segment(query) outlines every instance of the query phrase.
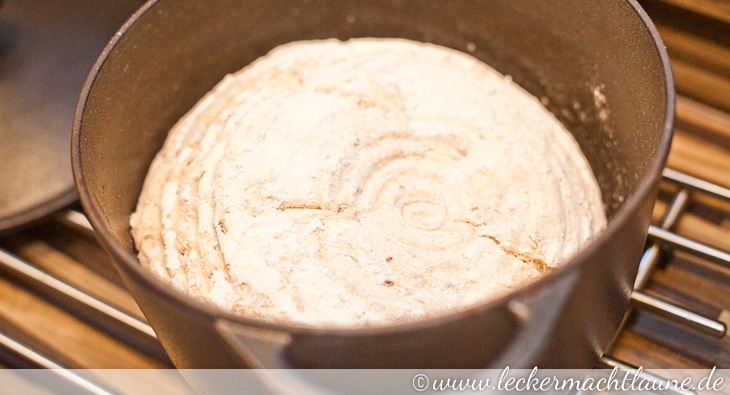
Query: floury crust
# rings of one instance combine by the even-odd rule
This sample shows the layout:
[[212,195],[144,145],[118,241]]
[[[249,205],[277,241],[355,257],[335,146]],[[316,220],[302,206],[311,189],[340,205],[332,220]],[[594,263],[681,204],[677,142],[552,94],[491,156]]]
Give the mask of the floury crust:
[[441,47],[397,39],[357,39],[344,42],[333,40],[293,42],[278,48],[244,69],[225,78],[174,127],[150,169],[131,223],[141,263],[178,290],[244,316],[274,322],[317,327],[345,327],[386,325],[461,310],[525,285],[571,257],[607,225],[599,189],[587,162],[570,133],[535,99],[506,77],[468,55]]

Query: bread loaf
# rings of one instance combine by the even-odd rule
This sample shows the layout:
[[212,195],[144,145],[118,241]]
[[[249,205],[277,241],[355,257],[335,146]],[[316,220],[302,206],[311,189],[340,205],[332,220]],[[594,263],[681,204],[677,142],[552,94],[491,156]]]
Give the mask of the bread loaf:
[[528,284],[573,256],[607,225],[599,188],[589,165],[571,134],[533,97],[505,76],[467,54],[434,45],[404,40],[363,38],[343,42],[335,40],[302,41],[283,45],[238,72],[226,77],[174,126],[149,171],[131,225],[141,264],[182,292],[243,316],[272,322],[315,327],[349,327],[386,325],[462,310]]

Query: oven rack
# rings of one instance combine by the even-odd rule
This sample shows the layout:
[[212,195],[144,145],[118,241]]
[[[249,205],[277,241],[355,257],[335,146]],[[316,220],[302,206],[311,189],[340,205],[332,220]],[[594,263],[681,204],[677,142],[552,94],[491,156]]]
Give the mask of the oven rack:
[[[654,273],[662,270],[675,252],[680,251],[722,268],[730,268],[730,252],[681,234],[674,230],[693,203],[705,199],[720,199],[725,208],[724,217],[730,217],[730,189],[666,167],[663,173],[660,194],[664,196],[666,209],[660,219],[649,227],[647,246],[639,267],[630,307],[634,316],[652,315],[713,338],[726,337],[728,311],[723,308],[713,310],[716,314],[709,315],[705,312],[692,310],[683,304],[649,292],[647,287]],[[132,313],[116,305],[103,295],[97,295],[63,278],[29,259],[0,247],[0,274],[39,295],[54,306],[67,312],[93,327],[108,334],[115,339],[159,362],[158,367],[173,367],[157,340],[154,332],[141,315]],[[87,368],[59,358],[31,339],[17,337],[7,328],[0,328],[0,343],[5,361],[0,362],[7,367],[22,367],[54,369],[60,377],[93,393],[112,393],[100,384],[74,373],[74,369]],[[76,207],[61,211],[49,219],[49,227],[56,228],[67,237],[72,234],[91,243],[95,243],[93,230],[80,208]],[[610,352],[600,360],[599,368],[637,369],[637,364],[614,357]],[[111,266],[110,260],[103,265]]]
[[[651,314],[687,328],[703,335],[718,339],[725,339],[727,335],[727,328],[730,311],[721,307],[715,308],[711,315],[696,311],[682,304],[660,296],[651,295],[645,291],[654,273],[670,262],[674,253],[680,251],[709,264],[719,270],[730,269],[730,252],[708,244],[702,240],[694,239],[681,234],[674,229],[683,216],[687,216],[689,207],[698,200],[699,196],[719,199],[730,204],[730,189],[667,167],[662,174],[663,185],[672,192],[665,198],[667,202],[663,213],[655,223],[649,226],[647,240],[647,246],[641,259],[630,302],[630,314]],[[606,368],[614,368],[635,370],[640,366],[622,361],[611,356],[610,352],[599,360],[599,366]],[[726,207],[720,218],[730,218],[730,211]]]

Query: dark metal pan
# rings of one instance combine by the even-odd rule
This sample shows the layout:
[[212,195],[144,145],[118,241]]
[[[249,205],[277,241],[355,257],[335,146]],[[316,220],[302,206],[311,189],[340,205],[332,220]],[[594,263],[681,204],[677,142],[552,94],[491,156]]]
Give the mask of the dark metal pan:
[[[101,56],[86,84],[77,109],[72,142],[72,162],[81,202],[101,240],[174,363],[180,367],[415,367],[590,367],[611,342],[623,320],[646,235],[658,183],[670,145],[674,106],[674,89],[666,52],[651,22],[635,1],[565,0],[542,2],[527,0],[481,1],[311,0],[307,1],[265,0],[200,2],[193,0],[158,0],[147,3],[126,25]],[[225,74],[239,69],[277,45],[298,39],[359,36],[403,37],[467,50],[506,74],[537,96],[545,98],[549,108],[569,128],[581,145],[601,185],[609,221],[608,229],[574,259],[535,283],[495,301],[484,303],[467,310],[407,324],[371,329],[316,329],[270,324],[224,313],[180,294],[140,267],[131,239],[128,222],[149,165],[171,126]]]
[[95,60],[113,35],[141,4],[140,0],[112,1],[76,0],[59,2],[36,0],[8,0],[3,2],[0,12],[0,234],[40,218],[77,200],[68,153],[75,106],[85,79]]

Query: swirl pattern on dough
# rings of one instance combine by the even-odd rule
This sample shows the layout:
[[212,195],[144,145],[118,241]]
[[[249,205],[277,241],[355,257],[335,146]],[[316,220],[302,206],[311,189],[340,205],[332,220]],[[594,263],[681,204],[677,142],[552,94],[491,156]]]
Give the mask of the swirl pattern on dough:
[[355,39],[344,42],[329,40],[295,42],[280,47],[240,71],[225,78],[175,125],[151,167],[130,224],[142,264],[183,292],[244,316],[273,322],[322,327],[376,326],[428,317],[469,307],[523,286],[571,257],[607,225],[599,189],[587,162],[573,138],[542,105],[510,80],[472,57],[450,49],[398,39]]

